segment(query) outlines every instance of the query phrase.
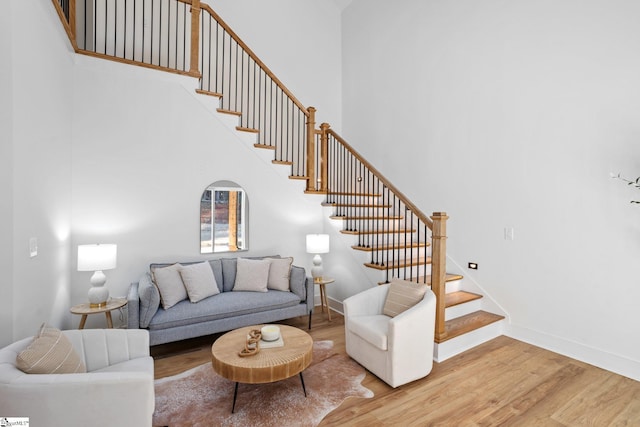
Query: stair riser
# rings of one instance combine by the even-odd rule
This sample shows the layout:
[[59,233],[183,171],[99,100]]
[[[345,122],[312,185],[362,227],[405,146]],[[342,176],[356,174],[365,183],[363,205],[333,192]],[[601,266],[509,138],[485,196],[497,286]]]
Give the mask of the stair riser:
[[327,198],[327,202],[333,202],[341,204],[354,205],[385,205],[381,197],[369,195],[359,196],[348,194],[350,195],[334,195],[330,194]]
[[[355,237],[354,245],[367,245],[371,246],[390,245],[403,245],[419,241],[417,234],[407,233],[380,233],[378,234],[360,234],[362,235],[353,234]],[[350,231],[346,230],[346,234],[350,233]],[[424,242],[424,239],[420,240]]]
[[386,207],[354,207],[339,206],[334,208],[334,215],[355,217],[370,216],[379,216],[379,217],[391,215]]
[[442,343],[436,343],[434,347],[434,361],[441,362],[499,336],[503,334],[504,320],[501,320],[455,338]]
[[402,249],[378,251],[362,251],[366,254],[366,262],[371,262],[371,260],[387,259],[394,260],[402,259],[423,258],[430,256],[430,251],[426,250],[424,247],[420,248],[415,248],[410,249]]
[[[396,268],[388,269],[389,274],[389,278],[396,277],[403,278],[407,278],[407,279],[411,277],[415,278],[423,276],[431,273],[431,266],[429,265],[426,266],[422,265],[421,266],[417,266]],[[383,272],[386,270],[379,270]],[[371,270],[376,270],[375,268]],[[384,281],[384,274],[383,279]]]
[[[482,309],[482,301],[479,299],[468,302],[454,306],[446,308],[445,313],[445,321],[446,321],[466,315]],[[452,292],[447,289],[447,293]]]
[[407,228],[403,220],[396,219],[392,220],[384,219],[364,219],[360,218],[356,219],[351,219],[331,218],[343,222],[343,228],[354,228],[364,230],[380,230],[382,231],[392,229],[403,229]]

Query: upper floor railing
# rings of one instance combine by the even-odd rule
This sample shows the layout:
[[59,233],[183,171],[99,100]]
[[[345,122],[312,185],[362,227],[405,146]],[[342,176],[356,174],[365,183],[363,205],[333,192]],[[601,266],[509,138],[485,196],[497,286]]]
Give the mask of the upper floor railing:
[[326,124],[316,129],[314,107],[305,108],[275,75],[220,17],[209,6],[197,0],[52,0],[73,46],[78,53],[195,77],[200,79],[199,93],[220,97],[220,112],[239,115],[238,130],[257,133],[257,147],[274,149],[276,163],[291,165],[291,177],[306,180],[306,192],[327,194],[327,203],[336,207],[336,217],[345,220],[345,232],[357,235],[355,248],[371,252],[369,265],[386,271],[386,280],[397,277],[429,284],[437,297],[436,338],[441,340],[446,334],[444,323],[444,294],[446,255],[446,213],[435,213],[429,218]]

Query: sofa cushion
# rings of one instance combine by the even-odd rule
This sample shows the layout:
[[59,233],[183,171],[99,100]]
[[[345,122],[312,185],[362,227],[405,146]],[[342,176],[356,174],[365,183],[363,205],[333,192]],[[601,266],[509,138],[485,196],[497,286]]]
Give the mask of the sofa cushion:
[[149,325],[150,330],[164,329],[237,316],[295,306],[300,303],[300,299],[292,292],[270,290],[266,293],[250,292],[224,292],[194,304],[187,301],[179,302],[169,310],[159,309]]
[[216,259],[208,261],[213,271],[214,277],[216,281],[218,288],[220,292],[225,292],[224,287],[222,263],[220,259]]
[[189,299],[192,303],[196,303],[206,298],[220,293],[213,271],[209,263],[205,261],[199,263],[183,265],[179,271],[188,295]]
[[150,321],[160,306],[160,295],[156,286],[153,282],[149,273],[146,273],[139,281],[138,290],[140,303],[139,312],[139,323],[141,328],[145,328],[148,327]]
[[86,367],[84,362],[76,352],[68,338],[59,330],[43,323],[39,331],[27,348],[20,352],[16,358],[16,367],[22,371],[29,374],[55,374],[78,373],[86,373]]
[[223,292],[231,292],[235,284],[236,272],[237,258],[222,258],[221,262],[223,277]]
[[152,267],[151,271],[154,282],[158,288],[160,293],[162,305],[164,309],[168,309],[180,301],[187,299],[188,295],[179,271],[181,267],[180,264],[176,263],[167,267]]
[[267,288],[269,276],[270,261],[266,259],[255,260],[251,259],[239,258],[237,261],[236,275],[233,290],[236,291],[267,292]]
[[355,316],[349,318],[349,328],[351,332],[357,335],[372,345],[384,351],[388,350],[388,342],[387,338],[388,332],[388,328],[390,317],[385,315],[380,314],[378,315]]
[[283,258],[269,258],[270,266],[269,268],[267,288],[270,289],[284,291],[290,291],[290,275],[293,258],[289,257]]
[[426,285],[394,278],[391,282],[383,308],[383,314],[394,317],[413,306],[422,300],[428,287]]

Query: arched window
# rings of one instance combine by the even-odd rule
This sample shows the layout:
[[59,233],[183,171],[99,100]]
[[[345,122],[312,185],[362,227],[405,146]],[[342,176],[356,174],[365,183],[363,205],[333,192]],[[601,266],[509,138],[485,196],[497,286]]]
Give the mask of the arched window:
[[201,197],[200,210],[200,253],[234,252],[248,249],[248,235],[247,231],[248,219],[248,203],[245,191],[236,183],[229,181],[216,181],[205,189]]

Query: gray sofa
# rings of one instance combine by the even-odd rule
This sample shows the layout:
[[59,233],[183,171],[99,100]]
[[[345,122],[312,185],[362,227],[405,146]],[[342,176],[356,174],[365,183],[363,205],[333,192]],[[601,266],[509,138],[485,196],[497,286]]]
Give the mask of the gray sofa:
[[[299,316],[308,316],[309,329],[311,325],[311,316],[313,308],[314,292],[313,279],[307,276],[304,268],[292,265],[290,273],[290,291],[269,290],[265,292],[246,292],[232,291],[235,282],[237,258],[209,259],[220,293],[192,304],[188,298],[167,309],[163,308],[158,290],[154,284],[150,273],[146,273],[138,282],[131,283],[128,295],[128,328],[133,329],[140,328],[149,330],[149,345],[155,345],[227,331],[255,324],[270,323]],[[151,268],[164,267],[172,264],[152,264]],[[194,263],[180,263],[185,266]]]

